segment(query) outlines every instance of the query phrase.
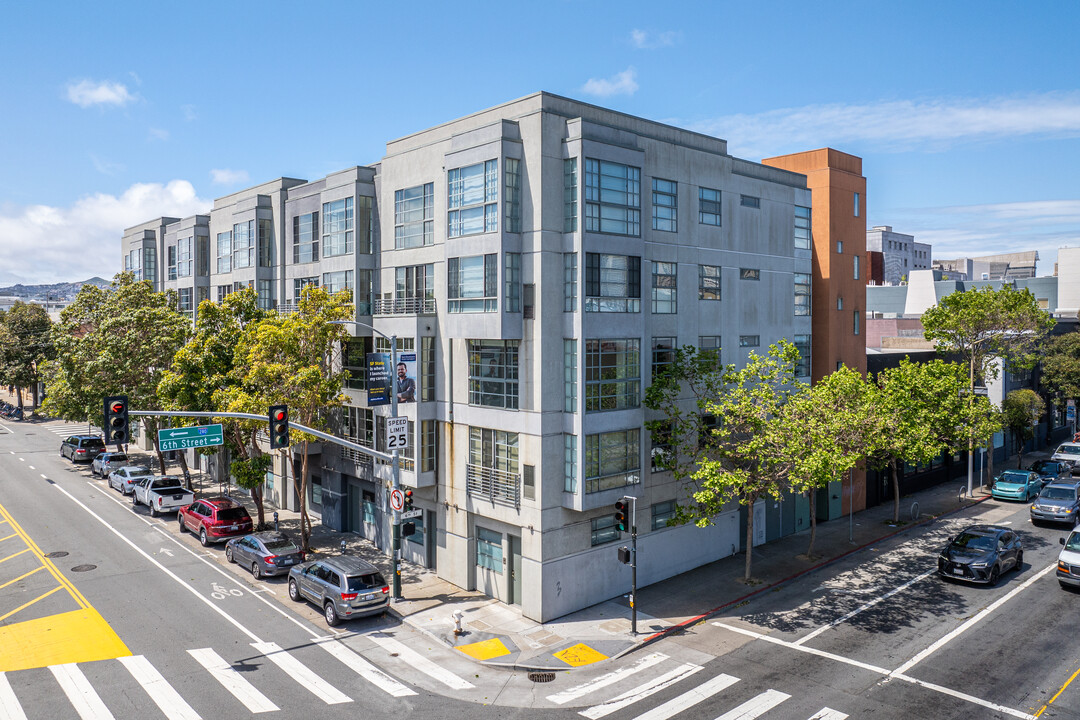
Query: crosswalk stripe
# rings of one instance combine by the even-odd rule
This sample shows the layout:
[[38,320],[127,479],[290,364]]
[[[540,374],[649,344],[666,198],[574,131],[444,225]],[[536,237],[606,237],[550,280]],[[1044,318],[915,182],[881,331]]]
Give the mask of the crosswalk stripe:
[[764,692],[717,718],[717,720],[754,720],[769,710],[790,698],[790,695],[771,689]]
[[0,717],[10,720],[26,720],[26,716],[22,709],[20,704],[9,683],[4,672],[0,672]]
[[846,714],[827,707],[824,707],[808,720],[845,720],[849,716]]
[[549,696],[546,699],[556,704],[564,704],[594,691],[615,683],[622,679],[665,660],[668,656],[661,653],[652,653],[640,659],[633,665],[627,666],[601,676],[583,684]]
[[725,674],[720,674],[695,688],[639,716],[634,720],[667,720],[677,714],[693,706],[738,682],[738,678]]
[[398,657],[416,669],[453,689],[459,690],[472,689],[474,685],[462,679],[399,642],[384,633],[374,633],[369,636],[373,641],[392,654],[396,653]]
[[251,645],[299,683],[303,687],[328,704],[336,704],[352,702],[352,698],[339,691],[323,679],[292,655],[273,642],[258,642]]
[[280,709],[264,695],[255,688],[212,649],[208,648],[187,650],[189,654],[206,669],[210,672],[217,681],[253,713],[275,711]]
[[94,690],[85,676],[75,663],[49,666],[51,671],[82,720],[114,720],[114,717]]
[[592,720],[596,720],[641,700],[703,669],[701,665],[683,664],[670,671],[661,675],[642,685],[632,689],[601,704],[586,709],[578,713]]
[[315,641],[323,648],[363,678],[385,692],[394,697],[400,697],[416,695],[417,693],[380,670],[356,653],[336,640],[331,639]]
[[122,657],[118,659],[142,687],[163,713],[170,720],[201,720],[201,718],[145,657],[140,655]]

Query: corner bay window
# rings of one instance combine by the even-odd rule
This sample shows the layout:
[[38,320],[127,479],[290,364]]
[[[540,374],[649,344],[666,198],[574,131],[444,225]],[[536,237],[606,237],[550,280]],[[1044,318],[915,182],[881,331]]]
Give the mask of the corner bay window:
[[233,256],[233,269],[252,267],[255,263],[255,237],[254,220],[233,224],[232,246]]
[[467,312],[497,312],[498,306],[497,253],[467,257],[449,258],[447,262],[448,270],[448,312],[456,313]]
[[354,201],[353,197],[349,197],[323,204],[323,217],[322,238],[323,256],[328,257],[352,253],[354,248]]
[[497,161],[493,160],[448,171],[448,237],[457,237],[487,232],[495,232],[498,228],[498,182]]
[[395,217],[394,240],[396,249],[419,247],[433,244],[434,200],[434,183],[428,183],[410,188],[395,191]]
[[640,236],[640,168],[615,163],[586,158],[585,207],[585,227],[587,231],[630,236]]
[[587,412],[625,409],[639,406],[641,382],[640,373],[640,339],[635,339],[585,340],[585,408]]
[[623,430],[585,436],[585,493],[592,493],[634,485],[640,483],[640,429]]
[[216,251],[217,263],[217,273],[229,273],[232,269],[232,251],[231,247],[232,243],[232,232],[217,233]]
[[641,259],[637,256],[632,256],[586,253],[585,283],[586,287],[585,310],[589,312],[640,312]]
[[511,409],[518,409],[518,341],[470,340],[468,344],[469,370],[469,404],[473,405]]
[[304,263],[318,261],[319,257],[318,226],[318,212],[293,217],[293,263]]

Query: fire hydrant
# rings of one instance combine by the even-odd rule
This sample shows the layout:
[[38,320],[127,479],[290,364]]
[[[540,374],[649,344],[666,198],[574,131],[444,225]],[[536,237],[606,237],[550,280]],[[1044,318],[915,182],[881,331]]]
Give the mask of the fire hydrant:
[[460,610],[452,612],[452,617],[455,625],[454,634],[456,636],[461,636],[464,632],[462,625],[462,620],[463,614]]

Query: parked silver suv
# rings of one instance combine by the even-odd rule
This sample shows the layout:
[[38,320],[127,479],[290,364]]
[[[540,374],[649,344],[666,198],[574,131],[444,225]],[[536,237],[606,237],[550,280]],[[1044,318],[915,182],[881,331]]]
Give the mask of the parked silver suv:
[[306,562],[293,567],[289,573],[288,593],[293,601],[307,600],[321,607],[328,626],[337,626],[343,620],[385,613],[389,605],[389,589],[382,575],[374,565],[359,558],[343,555]]
[[1080,482],[1051,482],[1043,488],[1038,496],[1030,506],[1030,518],[1033,524],[1041,522],[1048,522],[1065,523],[1074,527],[1080,520]]

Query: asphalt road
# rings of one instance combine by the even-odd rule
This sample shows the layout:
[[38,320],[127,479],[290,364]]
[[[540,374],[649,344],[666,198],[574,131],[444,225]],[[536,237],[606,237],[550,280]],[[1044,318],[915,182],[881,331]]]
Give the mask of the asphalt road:
[[[478,665],[392,618],[354,621],[332,634],[314,607],[289,603],[280,578],[259,583],[224,559],[221,546],[205,549],[190,534],[180,535],[173,515],[156,519],[57,454],[63,424],[6,423],[0,434],[0,718],[245,718],[255,715],[326,718],[389,715],[413,717],[573,717],[654,720],[673,718],[840,720],[844,717],[914,719],[1043,717],[1080,719],[1080,664],[1074,629],[1080,594],[1060,589],[1052,571],[1065,529],[1031,527],[1026,505],[989,501],[841,560],[683,632],[615,660],[556,675],[552,682],[534,683],[526,674]],[[975,521],[1011,524],[1024,538],[1024,566],[991,588],[943,581],[931,572],[946,536]]]

